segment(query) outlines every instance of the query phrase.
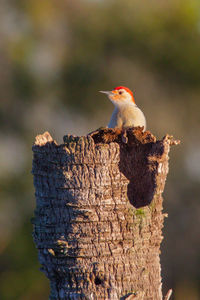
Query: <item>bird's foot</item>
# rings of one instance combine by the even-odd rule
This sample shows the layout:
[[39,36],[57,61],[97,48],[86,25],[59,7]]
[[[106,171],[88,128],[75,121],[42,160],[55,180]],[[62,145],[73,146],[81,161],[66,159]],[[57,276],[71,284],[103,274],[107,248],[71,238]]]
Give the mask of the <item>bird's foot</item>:
[[122,142],[126,144],[128,143],[127,130],[125,129],[123,129],[121,133]]

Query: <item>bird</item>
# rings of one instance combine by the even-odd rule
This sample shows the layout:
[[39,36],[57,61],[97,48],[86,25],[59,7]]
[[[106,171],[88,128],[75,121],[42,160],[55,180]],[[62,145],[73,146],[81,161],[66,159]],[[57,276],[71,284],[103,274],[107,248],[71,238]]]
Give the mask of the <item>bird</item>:
[[107,127],[110,128],[116,128],[121,129],[131,127],[136,127],[138,126],[143,127],[144,132],[146,129],[146,119],[141,109],[136,105],[133,93],[130,89],[124,86],[118,86],[113,89],[114,90],[108,91],[99,91],[102,93],[106,94],[115,107],[113,112],[109,123]]

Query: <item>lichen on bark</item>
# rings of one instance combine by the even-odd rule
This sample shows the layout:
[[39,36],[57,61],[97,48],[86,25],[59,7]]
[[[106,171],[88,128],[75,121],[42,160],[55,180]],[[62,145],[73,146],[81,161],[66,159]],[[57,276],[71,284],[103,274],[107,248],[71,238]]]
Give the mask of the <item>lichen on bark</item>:
[[162,211],[162,194],[168,170],[168,156],[170,144],[177,143],[167,136],[158,142],[150,132],[144,132],[139,128],[126,130],[127,141],[123,143],[123,134],[115,130],[107,129],[100,130],[83,137],[65,136],[63,144],[58,145],[47,132],[37,137],[33,149],[33,168],[36,202],[33,237],[37,248],[42,269],[50,281],[51,287],[50,299],[127,299],[162,300],[161,286],[160,261],[159,257],[164,215]]

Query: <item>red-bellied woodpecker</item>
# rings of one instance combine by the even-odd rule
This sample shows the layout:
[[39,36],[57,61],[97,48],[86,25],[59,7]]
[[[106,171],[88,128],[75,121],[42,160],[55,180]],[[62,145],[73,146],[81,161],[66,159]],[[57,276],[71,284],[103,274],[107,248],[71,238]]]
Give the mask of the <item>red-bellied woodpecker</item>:
[[109,124],[108,123],[108,128],[123,128],[141,126],[139,127],[144,127],[144,131],[146,128],[146,120],[144,115],[143,112],[139,109],[135,103],[134,97],[132,92],[129,88],[122,86],[120,86],[115,88],[111,91],[99,91],[106,94],[107,94],[112,103],[114,104],[115,108],[112,114]]

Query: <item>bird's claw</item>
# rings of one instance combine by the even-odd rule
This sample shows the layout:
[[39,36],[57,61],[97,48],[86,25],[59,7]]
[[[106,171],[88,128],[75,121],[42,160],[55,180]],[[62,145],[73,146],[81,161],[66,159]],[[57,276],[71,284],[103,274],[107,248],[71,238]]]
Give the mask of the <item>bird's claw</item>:
[[122,142],[126,144],[128,143],[127,131],[126,128],[123,132],[122,130]]

